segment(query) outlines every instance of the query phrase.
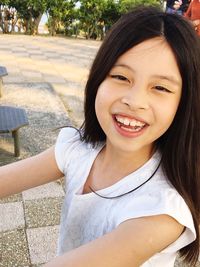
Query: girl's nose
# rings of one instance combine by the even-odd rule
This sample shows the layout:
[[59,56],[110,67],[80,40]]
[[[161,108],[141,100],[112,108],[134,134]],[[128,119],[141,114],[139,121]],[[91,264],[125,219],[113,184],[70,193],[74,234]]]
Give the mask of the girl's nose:
[[124,96],[123,96],[121,100],[123,104],[128,105],[131,110],[144,109],[148,109],[149,107],[149,98],[147,90],[141,89],[138,86],[137,89],[134,85],[134,87],[130,88],[129,89]]

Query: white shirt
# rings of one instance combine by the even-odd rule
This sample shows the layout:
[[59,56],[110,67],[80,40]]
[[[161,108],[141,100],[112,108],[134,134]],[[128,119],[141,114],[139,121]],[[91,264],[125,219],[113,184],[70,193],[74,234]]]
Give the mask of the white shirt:
[[[55,153],[56,161],[60,170],[65,174],[66,180],[66,194],[62,210],[60,232],[58,246],[58,255],[60,255],[100,237],[113,230],[120,224],[128,219],[163,214],[167,214],[175,219],[181,224],[185,226],[185,230],[177,240],[161,252],[156,254],[143,264],[142,267],[173,267],[178,250],[195,240],[196,235],[191,213],[184,200],[175,189],[167,180],[163,174],[161,166],[152,179],[135,191],[122,197],[113,199],[105,199],[98,196],[94,193],[82,194],[84,186],[95,158],[105,144],[101,144],[96,148],[92,148],[92,146],[81,141],[79,134],[74,128],[63,128],[58,137],[55,148]],[[160,159],[160,155],[157,151],[149,161],[140,168],[111,186],[96,192],[102,195],[111,197],[119,195],[129,191],[135,188],[147,180],[155,170],[159,163]]]

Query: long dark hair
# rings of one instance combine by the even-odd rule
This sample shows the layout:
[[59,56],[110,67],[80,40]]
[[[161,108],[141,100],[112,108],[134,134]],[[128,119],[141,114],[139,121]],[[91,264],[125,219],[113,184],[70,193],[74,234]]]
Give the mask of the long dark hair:
[[168,178],[171,183],[185,200],[191,211],[193,218],[197,235],[196,240],[181,250],[180,253],[188,263],[192,266],[197,260],[199,252],[199,232],[200,194],[199,190],[200,170],[200,68],[200,41],[194,30],[187,20],[180,16],[173,14],[167,14],[153,7],[139,7],[129,13],[122,16],[118,22],[114,25],[102,44],[93,63],[90,73],[85,92],[85,120],[81,128],[83,132],[83,141],[96,145],[101,141],[105,141],[106,137],[98,122],[95,112],[95,100],[97,92],[99,86],[106,77],[117,59],[130,48],[146,40],[156,37],[161,36],[167,41],[175,55],[182,78],[182,94],[179,106],[173,122],[169,128],[157,141],[157,145],[162,152],[162,167]]

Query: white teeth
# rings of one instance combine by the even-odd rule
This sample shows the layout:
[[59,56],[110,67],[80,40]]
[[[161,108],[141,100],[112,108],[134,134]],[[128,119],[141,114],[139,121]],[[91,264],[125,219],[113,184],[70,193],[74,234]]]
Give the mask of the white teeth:
[[130,126],[136,126],[141,127],[145,125],[145,124],[139,121],[134,121],[136,120],[132,121],[131,119],[130,124]]
[[124,120],[120,117],[116,117],[116,120],[119,122],[123,123]]
[[136,126],[135,122],[133,121],[132,121],[130,122],[130,126],[134,126],[132,127]]
[[133,127],[142,127],[146,124],[139,121],[133,119],[125,118],[120,117],[116,116],[116,120],[122,124],[127,125],[125,126],[129,126],[129,125]]
[[130,126],[130,122],[129,119],[125,118],[123,122],[122,121],[123,124],[128,126],[129,124]]

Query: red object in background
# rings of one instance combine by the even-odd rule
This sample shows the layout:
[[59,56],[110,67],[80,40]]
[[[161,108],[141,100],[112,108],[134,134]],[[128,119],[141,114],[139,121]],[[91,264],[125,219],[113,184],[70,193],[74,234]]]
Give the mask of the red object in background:
[[200,36],[200,0],[193,0],[190,4],[184,16],[190,20],[193,24],[198,35]]

